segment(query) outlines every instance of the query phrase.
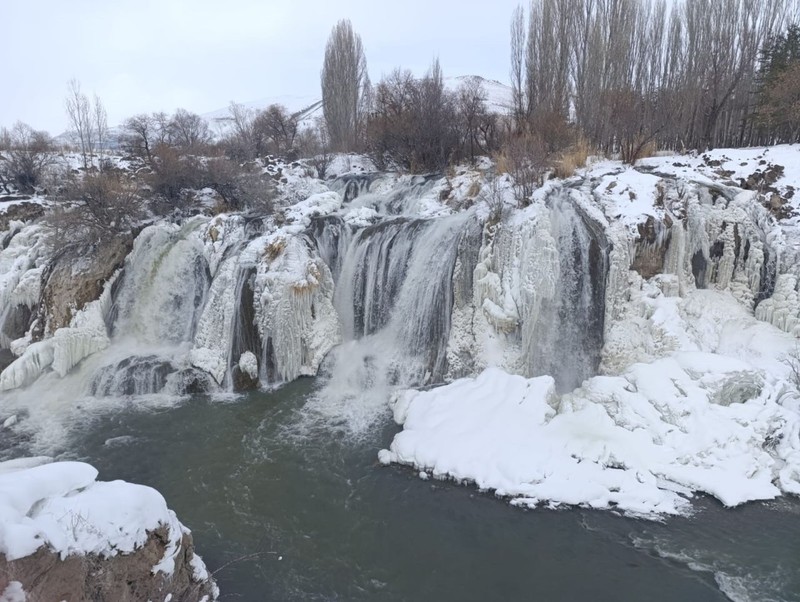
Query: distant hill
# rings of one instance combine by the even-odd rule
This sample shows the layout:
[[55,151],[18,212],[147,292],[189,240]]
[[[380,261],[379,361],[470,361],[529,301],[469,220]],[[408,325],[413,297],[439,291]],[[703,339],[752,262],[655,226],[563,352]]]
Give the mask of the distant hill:
[[491,80],[475,75],[464,75],[466,76],[448,77],[444,78],[445,85],[449,90],[456,91],[465,81],[476,80],[481,82],[486,93],[486,106],[491,112],[502,113],[507,112],[512,105],[512,91],[511,87],[496,80]]
[[[257,111],[263,110],[274,104],[279,104],[284,106],[293,114],[297,116],[301,127],[310,126],[316,116],[321,115],[322,102],[318,96],[282,95],[239,103],[249,109]],[[232,118],[228,106],[201,115],[209,124],[213,132],[218,136],[224,135],[232,124]]]

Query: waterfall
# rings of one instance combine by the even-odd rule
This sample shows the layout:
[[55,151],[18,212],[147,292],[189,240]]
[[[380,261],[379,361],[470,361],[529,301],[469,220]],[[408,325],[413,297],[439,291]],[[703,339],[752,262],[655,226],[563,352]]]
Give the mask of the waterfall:
[[529,315],[524,322],[533,328],[523,327],[529,375],[533,376],[549,374],[555,378],[558,389],[570,391],[597,372],[603,343],[605,290],[608,265],[608,246],[601,229],[589,227],[589,218],[581,213],[567,193],[562,193],[550,198],[549,214],[550,230],[558,253],[558,271],[556,276],[554,295],[539,307],[538,315]]
[[[469,282],[474,265],[463,265],[458,278],[454,277],[459,258],[466,263],[478,253],[464,253],[462,241],[470,239],[474,251],[480,238],[481,224],[472,212],[431,219],[411,219],[397,215],[406,201],[416,203],[420,188],[430,185],[425,179],[420,179],[376,202],[376,207],[391,208],[377,223],[355,230],[336,217],[317,218],[306,233],[330,269],[335,281],[333,303],[340,320],[343,344],[333,350],[322,369],[329,379],[318,397],[320,411],[346,421],[350,431],[364,431],[385,408],[388,395],[393,388],[443,382],[448,369],[448,346],[455,295],[454,282]],[[461,297],[472,294],[460,290]],[[411,196],[404,200],[402,190]]]
[[387,359],[392,382],[405,385],[441,382],[446,370],[446,349],[450,327],[450,317],[453,304],[453,274],[460,240],[469,227],[478,227],[470,213],[434,220],[420,220],[392,219],[360,230],[354,237],[343,260],[334,298],[335,307],[341,318],[345,341],[362,340]]
[[341,272],[342,262],[345,256],[352,237],[352,227],[345,223],[341,216],[335,214],[322,217],[313,218],[307,234],[312,242],[316,245],[317,251],[322,259],[331,270],[334,281],[338,281]]
[[188,389],[205,388],[207,379],[190,369],[184,357],[194,336],[205,304],[211,279],[198,230],[205,224],[205,220],[191,220],[182,226],[160,225],[147,227],[136,239],[133,250],[126,260],[122,275],[112,288],[112,306],[106,317],[108,330],[111,335],[111,347],[106,354],[110,361],[96,370],[89,383],[89,394],[98,396],[145,395],[164,392],[181,395]]
[[333,180],[329,185],[330,189],[340,193],[345,204],[349,203],[359,196],[368,192],[372,184],[376,179],[376,175],[372,173],[364,174],[347,174]]
[[[234,386],[234,380],[238,377],[240,360],[244,354],[249,352],[258,358],[263,356],[262,345],[256,325],[256,321],[254,301],[254,281],[256,274],[256,268],[251,266],[239,266],[238,273],[234,290],[234,297],[236,301],[231,328],[230,343],[228,354],[228,362],[225,383],[227,389],[240,388]],[[259,374],[261,378],[267,381],[275,379],[275,375],[268,373],[266,363],[262,361],[262,369]]]
[[113,337],[132,337],[141,342],[155,344],[188,342],[192,339],[203,307],[207,290],[210,283],[210,276],[199,237],[192,236],[203,222],[191,222],[183,227],[152,226],[141,233],[136,241],[132,252],[126,261],[124,274],[115,301],[115,321],[109,326]]
[[606,282],[608,278],[610,246],[604,232],[606,226],[590,216],[580,191],[556,187],[535,204],[496,222],[487,222],[481,256],[474,273],[474,349],[463,348],[478,358],[478,367],[495,366],[530,377],[546,374],[553,376],[559,390],[570,391],[597,372],[604,336]]

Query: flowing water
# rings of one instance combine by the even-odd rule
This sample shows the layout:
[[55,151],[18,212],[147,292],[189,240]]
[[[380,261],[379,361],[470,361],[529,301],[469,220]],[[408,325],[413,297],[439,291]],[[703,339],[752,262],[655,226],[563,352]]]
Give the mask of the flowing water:
[[[330,424],[308,405],[323,379],[302,379],[279,389],[225,402],[196,396],[179,405],[132,411],[133,404],[96,414],[70,433],[64,457],[85,459],[99,468],[102,480],[123,479],[155,486],[194,534],[196,547],[218,580],[225,600],[476,600],[682,600],[726,600],[725,590],[733,600],[800,600],[800,503],[790,499],[726,510],[710,499],[697,499],[695,516],[655,522],[630,519],[607,512],[576,509],[522,511],[474,487],[421,479],[410,469],[378,465],[377,450],[388,445],[398,428],[387,419],[369,435],[356,440]],[[30,453],[20,442],[4,455]]]

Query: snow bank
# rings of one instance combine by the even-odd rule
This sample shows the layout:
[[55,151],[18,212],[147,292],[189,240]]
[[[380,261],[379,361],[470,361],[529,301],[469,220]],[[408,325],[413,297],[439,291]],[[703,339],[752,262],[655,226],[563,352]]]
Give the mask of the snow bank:
[[773,167],[778,165],[784,168],[784,172],[774,185],[782,194],[791,189],[800,188],[800,148],[796,145],[778,145],[769,147],[757,147],[733,149],[716,149],[697,155],[670,155],[644,159],[638,164],[655,170],[660,174],[671,175],[676,177],[705,182],[726,180],[739,183],[758,172],[764,172]]
[[602,174],[608,167],[608,163],[604,162],[594,167],[589,175],[598,175],[598,180],[595,189],[596,196],[608,217],[622,222],[629,225],[634,224],[649,216],[663,218],[664,210],[656,207],[656,202],[660,193],[659,187],[661,179],[656,176],[639,172],[631,167],[620,169],[618,163],[611,163],[614,172]]
[[286,210],[286,219],[291,223],[301,224],[304,227],[308,227],[312,217],[329,214],[339,209],[342,204],[342,197],[337,193],[332,191],[328,191],[311,195],[306,199],[295,204]]
[[180,548],[185,530],[160,494],[154,489],[121,481],[96,482],[97,470],[88,464],[77,462],[40,463],[42,458],[31,461],[0,462],[0,552],[10,561],[30,555],[42,546],[47,546],[62,556],[93,554],[106,557],[132,552],[146,542],[149,532],[161,527],[167,527],[169,542],[166,555],[152,568],[154,573],[159,571],[171,574],[174,568],[174,556]]
[[[716,496],[727,507],[753,500],[770,499],[800,486],[800,442],[797,435],[800,417],[777,403],[778,392],[766,385],[748,365],[716,354],[680,354],[648,364],[636,364],[621,377],[594,376],[579,389],[557,401],[550,376],[527,379],[491,367],[476,378],[463,379],[432,391],[402,393],[394,403],[395,419],[405,428],[379,456],[380,462],[412,465],[437,477],[468,481],[512,499],[514,504],[534,507],[540,503],[582,505],[597,508],[615,508],[638,515],[683,513],[693,490]],[[737,379],[744,379],[750,398],[743,403],[718,404],[718,394],[727,382],[735,392]]]

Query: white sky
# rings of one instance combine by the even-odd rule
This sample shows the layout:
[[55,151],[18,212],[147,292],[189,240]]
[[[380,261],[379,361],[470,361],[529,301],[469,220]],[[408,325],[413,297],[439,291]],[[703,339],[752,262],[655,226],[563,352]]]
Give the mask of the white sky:
[[508,81],[509,21],[518,0],[336,0],[5,0],[0,0],[0,82],[0,125],[10,126],[18,119],[57,135],[66,128],[63,102],[69,78],[77,78],[86,94],[98,93],[107,110],[111,126],[136,113],[182,107],[200,113],[226,107],[231,100],[242,102],[284,95],[319,96],[319,76],[325,44],[335,22],[348,17],[363,40],[372,82],[399,65],[422,75],[434,56],[439,56],[445,76],[475,74],[502,81]]

